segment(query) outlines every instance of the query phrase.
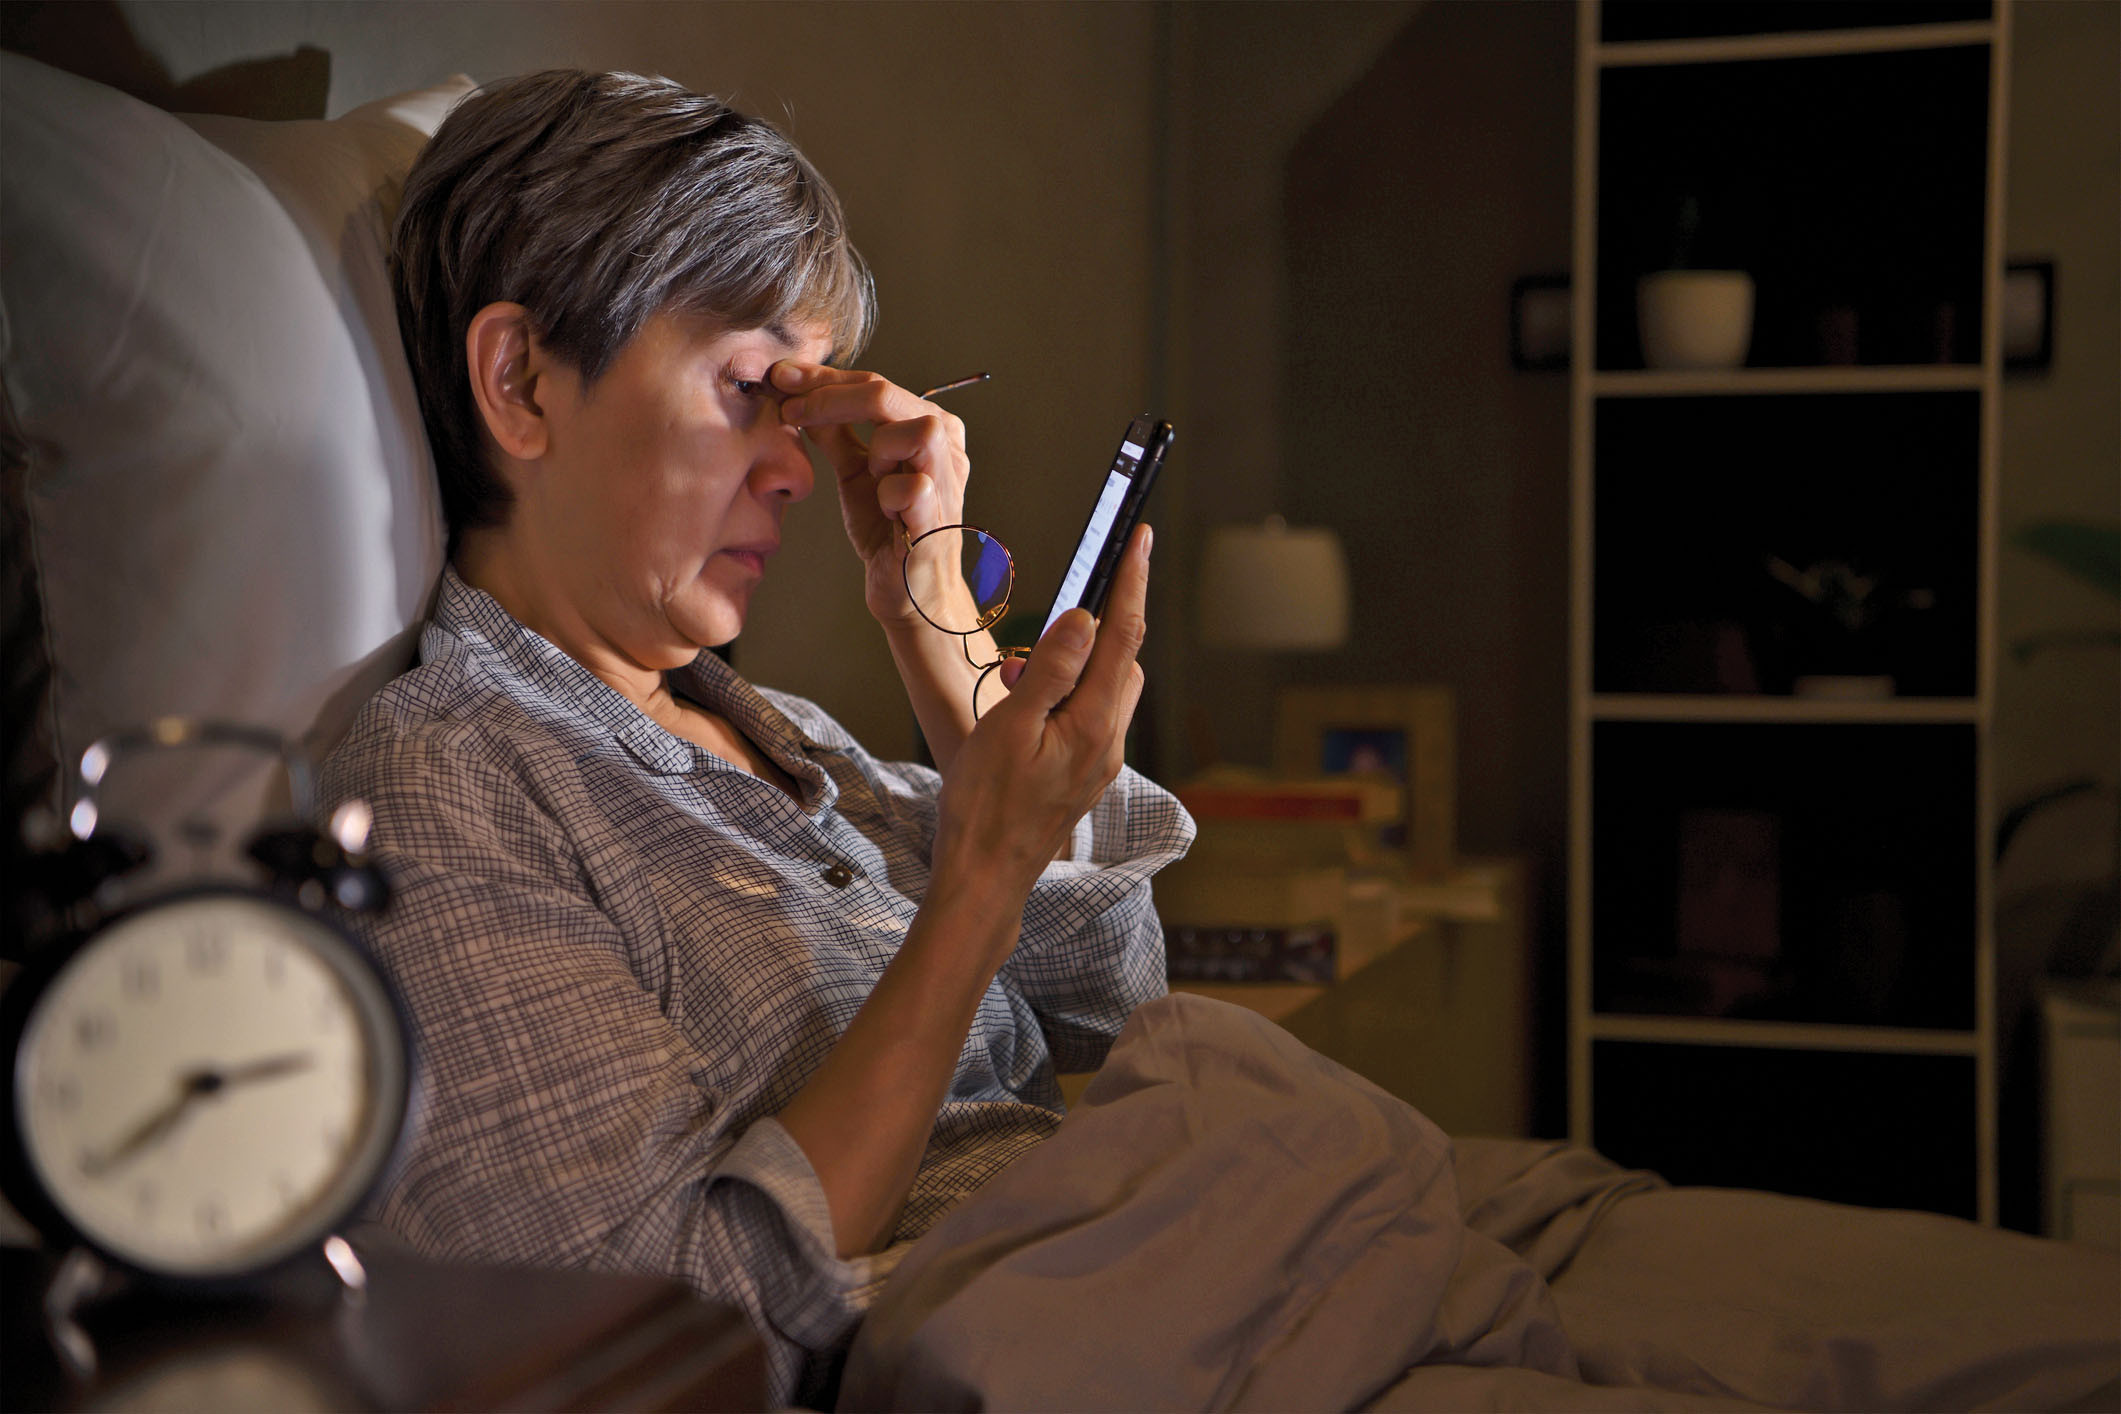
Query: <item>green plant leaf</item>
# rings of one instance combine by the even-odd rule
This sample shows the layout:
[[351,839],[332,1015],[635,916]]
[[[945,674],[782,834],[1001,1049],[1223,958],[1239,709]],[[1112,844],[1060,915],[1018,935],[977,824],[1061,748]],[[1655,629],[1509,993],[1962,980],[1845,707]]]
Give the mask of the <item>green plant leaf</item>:
[[2011,537],[2014,544],[2042,557],[2115,598],[2121,599],[2121,523],[2104,523],[2070,520],[2050,520],[2024,525]]
[[2014,837],[2031,817],[2051,805],[2087,793],[2113,789],[2108,784],[2093,777],[2084,777],[2048,787],[2008,811],[1997,827],[1994,849],[1994,859],[2001,861]]

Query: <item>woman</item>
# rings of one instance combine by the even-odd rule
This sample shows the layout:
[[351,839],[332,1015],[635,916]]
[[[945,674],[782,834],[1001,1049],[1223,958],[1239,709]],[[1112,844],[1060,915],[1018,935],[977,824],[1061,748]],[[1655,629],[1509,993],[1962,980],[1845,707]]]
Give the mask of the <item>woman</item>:
[[[1163,992],[1161,943],[1147,878],[1187,846],[1192,825],[1171,797],[1121,766],[1122,739],[1138,697],[1149,533],[1131,543],[1101,627],[1074,610],[1010,676],[1014,691],[975,725],[966,655],[905,600],[900,539],[959,519],[969,467],[959,420],[877,375],[847,370],[874,317],[869,285],[829,187],[772,128],[661,80],[555,71],[482,89],[452,113],[409,177],[393,251],[399,311],[452,525],[452,557],[416,667],[371,702],[326,770],[327,793],[368,799],[396,897],[370,937],[403,988],[420,1028],[430,1092],[423,1129],[378,1215],[422,1250],[454,1256],[661,1270],[744,1307],[767,1338],[777,1400],[797,1392],[806,1357],[841,1345],[899,1249],[1059,1123],[1055,1067],[1092,1068],[1134,1005]],[[876,761],[812,703],[750,687],[706,650],[733,638],[780,541],[782,513],[813,490],[808,442],[830,465],[867,591],[940,772]]]

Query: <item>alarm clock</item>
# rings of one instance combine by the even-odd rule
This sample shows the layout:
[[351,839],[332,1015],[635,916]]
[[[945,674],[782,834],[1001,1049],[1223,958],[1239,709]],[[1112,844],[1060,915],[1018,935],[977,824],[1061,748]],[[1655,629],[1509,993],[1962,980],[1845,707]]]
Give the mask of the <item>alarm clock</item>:
[[326,909],[374,910],[387,901],[386,883],[364,854],[370,813],[359,801],[340,806],[327,833],[298,822],[258,833],[247,852],[265,876],[260,886],[198,881],[132,904],[118,904],[118,880],[153,854],[98,818],[97,790],[116,760],[138,751],[209,744],[256,747],[281,754],[300,820],[312,818],[308,762],[278,733],[234,724],[167,718],[101,739],[84,753],[66,836],[32,859],[49,914],[68,921],[5,992],[6,1124],[1,1175],[10,1198],[56,1248],[86,1248],[109,1265],[162,1282],[227,1285],[263,1275],[321,1246],[356,1215],[391,1164],[410,1123],[415,1080],[410,1026],[395,990],[361,945]]

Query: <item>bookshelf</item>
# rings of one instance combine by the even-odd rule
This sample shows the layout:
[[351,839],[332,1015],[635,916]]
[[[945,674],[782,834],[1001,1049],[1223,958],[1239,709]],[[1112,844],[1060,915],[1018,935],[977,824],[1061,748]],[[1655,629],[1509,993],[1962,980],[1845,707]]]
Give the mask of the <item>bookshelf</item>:
[[[1678,1182],[1741,1186],[1995,1220],[1997,1119],[1989,789],[2004,127],[2010,0],[1680,3],[1592,0],[1579,10],[1572,354],[1572,589],[1569,988],[1571,1137]],[[1747,271],[1756,289],[1749,355],[1739,368],[1647,368],[1634,314],[1636,281],[1671,264]]]

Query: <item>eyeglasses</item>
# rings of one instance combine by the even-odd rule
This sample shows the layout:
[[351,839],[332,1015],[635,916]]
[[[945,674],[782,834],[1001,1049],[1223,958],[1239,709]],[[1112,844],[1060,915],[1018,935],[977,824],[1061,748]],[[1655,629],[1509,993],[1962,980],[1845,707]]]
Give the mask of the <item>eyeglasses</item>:
[[1004,544],[978,527],[960,524],[937,528],[907,542],[903,526],[899,533],[904,546],[902,570],[907,597],[924,620],[940,631],[958,636],[967,663],[979,671],[972,702],[975,721],[1002,695],[996,674],[1003,663],[1029,655],[1027,647],[997,647],[991,660],[975,656],[971,640],[1003,619],[1008,610],[1014,578],[1013,558]]
[[[996,648],[998,656],[984,662],[974,656],[970,640],[1000,621],[1007,614],[1014,576],[1013,556],[1001,542],[977,527],[961,524],[937,528],[909,541],[902,523],[898,529],[903,550],[902,573],[909,600],[930,626],[959,637],[966,662],[980,672],[972,694],[975,721],[1000,693],[988,691],[998,669],[1007,661],[1028,656],[1029,648]],[[918,396],[926,399],[988,381],[992,374],[980,372],[927,389]]]

